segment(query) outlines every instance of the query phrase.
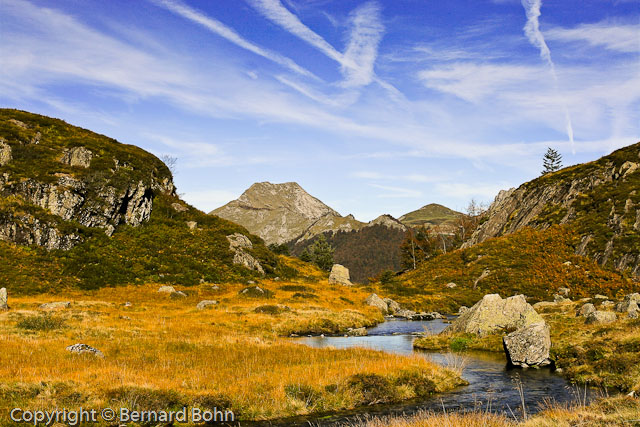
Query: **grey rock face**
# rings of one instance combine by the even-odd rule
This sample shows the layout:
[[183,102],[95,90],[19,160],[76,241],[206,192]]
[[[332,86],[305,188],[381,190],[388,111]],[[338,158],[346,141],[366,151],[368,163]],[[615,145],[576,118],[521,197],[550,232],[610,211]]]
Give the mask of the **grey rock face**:
[[640,303],[640,293],[632,293],[634,294],[629,294],[624,297],[623,301],[616,305],[616,312],[628,312],[632,311],[637,310]]
[[525,367],[544,366],[550,364],[549,353],[551,345],[549,326],[542,322],[528,325],[513,332],[503,337],[503,344],[507,358],[510,364],[516,366]]
[[2,138],[0,138],[0,167],[5,165],[9,163],[12,159],[12,150],[10,145],[6,144]]
[[338,284],[348,286],[352,286],[352,283],[350,282],[349,269],[339,264],[333,264],[329,278],[329,284]]
[[186,223],[187,227],[191,230],[195,230],[197,228],[197,224],[199,224],[195,221],[187,221]]
[[7,292],[6,288],[0,288],[0,310],[7,310],[9,309],[8,304],[8,299]]
[[249,238],[239,233],[235,233],[226,237],[230,244],[229,248],[234,253],[233,264],[241,265],[251,270],[257,271],[261,274],[265,274],[264,270],[258,261],[251,255],[244,250],[247,249],[252,249],[253,246]]
[[401,306],[395,301],[390,298],[384,298],[383,300],[387,305],[388,312],[393,315],[400,311],[401,310]]
[[379,309],[382,313],[386,315],[388,312],[388,307],[387,305],[382,298],[380,298],[377,294],[373,293],[364,301],[367,305],[375,307]]
[[90,167],[90,164],[93,157],[93,153],[89,150],[81,146],[77,146],[79,147],[74,147],[66,151],[60,159],[61,163],[76,167],[81,167],[86,168]]
[[69,302],[52,302],[48,303],[40,304],[39,308],[43,310],[50,310],[65,309],[70,307],[71,303]]
[[590,314],[596,311],[596,309],[594,305],[590,303],[586,303],[588,304],[584,304],[578,311],[576,315],[586,317]]
[[66,350],[72,353],[79,354],[87,354],[95,356],[101,358],[105,357],[103,353],[99,350],[86,344],[81,343],[77,343],[66,347]]
[[586,316],[585,324],[604,324],[616,322],[617,318],[616,314],[612,312],[600,311],[595,311]]
[[518,329],[534,323],[540,323],[544,321],[531,305],[526,302],[524,296],[519,295],[503,299],[497,294],[490,294],[484,296],[480,301],[459,317],[442,332],[461,332],[472,333],[480,336],[484,336],[507,328],[514,328]]
[[198,310],[202,310],[213,307],[214,306],[218,304],[218,301],[214,300],[203,300],[198,303],[196,307]]

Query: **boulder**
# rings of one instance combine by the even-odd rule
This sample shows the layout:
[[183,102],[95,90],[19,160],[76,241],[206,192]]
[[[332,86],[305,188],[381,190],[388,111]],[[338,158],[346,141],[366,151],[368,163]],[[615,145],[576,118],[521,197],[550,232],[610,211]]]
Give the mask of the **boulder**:
[[419,320],[415,317],[418,315],[416,312],[409,310],[405,309],[401,309],[397,311],[394,314],[395,317],[404,318],[408,320]]
[[571,300],[563,296],[559,294],[555,294],[554,297],[554,303],[559,303],[568,302]]
[[191,230],[195,230],[197,227],[197,222],[195,221],[187,221],[186,223],[187,227]]
[[99,350],[88,345],[79,343],[66,347],[67,351],[77,354],[89,354],[101,358],[105,357],[103,353]]
[[350,281],[349,269],[339,264],[334,264],[331,271],[329,278],[329,284],[339,284],[347,286],[352,286],[352,283]]
[[607,300],[605,301],[604,301],[599,305],[603,308],[610,308],[615,306],[615,303],[611,301]]
[[362,327],[360,328],[348,328],[347,333],[348,336],[367,336],[367,332],[366,328]]
[[543,322],[528,325],[513,332],[503,337],[503,345],[508,362],[512,365],[526,368],[527,367],[545,366],[550,364],[549,353],[551,345],[549,326]]
[[214,306],[218,304],[218,301],[214,300],[204,300],[200,302],[199,302],[196,307],[198,310],[202,310],[213,307]]
[[174,202],[176,203],[172,203],[171,206],[176,212],[183,212],[188,211],[188,208],[182,204],[180,203]]
[[7,292],[6,288],[0,288],[0,310],[8,310],[8,299]]
[[48,303],[40,304],[39,308],[43,310],[48,310],[65,309],[69,307],[71,303],[69,302],[52,302]]
[[187,294],[181,291],[177,291],[169,294],[169,296],[173,299],[175,299],[187,297]]
[[384,315],[388,314],[388,307],[384,300],[377,295],[378,294],[373,293],[368,297],[366,298],[365,302],[367,305],[375,307],[379,309]]
[[569,296],[570,290],[569,288],[565,287],[560,287],[557,292],[560,296],[567,297]]
[[[225,236],[229,242],[229,249],[234,253],[233,264],[241,265],[251,270],[256,271],[263,275],[265,274],[264,270],[259,262],[244,249],[252,249],[253,245],[249,238],[240,233],[235,233],[233,234]],[[197,224],[193,227],[197,226]]]
[[445,318],[440,313],[436,312],[421,312],[416,314],[411,317],[411,320],[422,320],[427,321]]
[[388,312],[393,315],[402,309],[400,305],[395,301],[389,298],[384,298],[383,300],[387,305]]
[[446,289],[447,288],[452,289],[457,287],[457,284],[452,282],[445,284]]
[[466,312],[458,317],[455,321],[446,328],[443,332],[459,332],[472,333],[481,336],[485,336],[503,329],[518,329],[536,323],[545,322],[542,318],[525,299],[524,295],[518,295],[503,299],[497,294],[488,294]]
[[175,288],[172,286],[161,286],[158,290],[157,292],[162,293],[166,293],[171,294],[176,292]]
[[597,294],[594,296],[594,300],[595,299],[607,300],[609,298],[606,296],[601,294]]
[[458,314],[461,315],[465,313],[469,310],[469,308],[465,306],[460,306],[458,310]]
[[576,315],[586,317],[590,314],[596,311],[596,309],[594,305],[590,303],[586,303],[588,304],[584,304],[577,312]]
[[4,139],[0,138],[0,167],[5,165],[9,163],[12,159],[12,150],[11,146],[5,143]]
[[616,322],[617,318],[616,314],[612,312],[600,311],[595,311],[586,316],[585,324],[604,324]]
[[62,157],[60,158],[60,162],[71,166],[78,167],[89,168],[93,155],[91,151],[82,146],[78,146],[65,151]]
[[625,296],[622,302],[617,304],[615,310],[622,313],[631,311],[638,310],[638,306],[640,303],[640,294],[636,293],[630,294]]

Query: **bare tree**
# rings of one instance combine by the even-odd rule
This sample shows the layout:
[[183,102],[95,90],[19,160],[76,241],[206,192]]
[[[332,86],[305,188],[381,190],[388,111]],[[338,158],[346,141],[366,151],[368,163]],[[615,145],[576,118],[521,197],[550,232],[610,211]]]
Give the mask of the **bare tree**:
[[167,166],[171,173],[174,177],[177,173],[177,169],[176,169],[178,161],[178,157],[172,156],[168,154],[164,154],[160,156],[160,160]]

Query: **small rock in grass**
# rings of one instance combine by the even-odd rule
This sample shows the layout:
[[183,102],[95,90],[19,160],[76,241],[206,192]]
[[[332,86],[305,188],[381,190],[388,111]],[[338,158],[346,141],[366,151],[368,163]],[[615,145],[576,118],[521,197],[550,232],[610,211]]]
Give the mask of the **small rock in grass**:
[[0,288],[0,310],[8,310],[8,303],[7,305],[8,299],[7,292],[6,288]]
[[161,286],[158,290],[159,293],[168,293],[170,294],[176,292],[175,288],[172,286]]
[[92,347],[88,345],[80,343],[79,343],[66,347],[67,351],[77,354],[90,354],[100,358],[105,358],[104,354],[99,350]]
[[204,300],[200,302],[199,302],[196,307],[199,310],[203,310],[214,306],[218,304],[218,301],[212,300]]
[[49,303],[45,303],[40,305],[39,308],[43,310],[47,310],[64,309],[70,307],[71,302],[51,302]]
[[585,323],[588,324],[603,324],[616,322],[617,318],[616,314],[612,312],[600,311],[596,311],[589,314],[586,318]]
[[577,316],[581,316],[586,317],[590,314],[596,311],[596,309],[594,305],[590,303],[586,303],[588,304],[585,304],[580,308],[576,314]]

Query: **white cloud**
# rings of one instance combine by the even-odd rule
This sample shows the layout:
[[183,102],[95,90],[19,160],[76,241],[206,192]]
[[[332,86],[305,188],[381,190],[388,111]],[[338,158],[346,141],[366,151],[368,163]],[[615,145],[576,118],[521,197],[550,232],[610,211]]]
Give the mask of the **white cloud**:
[[604,22],[589,24],[583,24],[573,28],[564,28],[556,27],[544,32],[544,34],[548,39],[566,42],[582,42],[594,47],[603,47],[609,50],[626,53],[635,53],[640,52],[640,24],[620,24]]
[[377,197],[382,198],[418,198],[422,197],[422,192],[417,190],[393,186],[382,185],[376,184],[369,184],[371,187],[386,191],[384,193],[378,194]]
[[303,68],[290,59],[282,55],[263,48],[247,40],[238,34],[236,31],[217,20],[210,17],[184,4],[177,0],[154,0],[155,3],[164,7],[168,10],[206,28],[210,31],[224,38],[242,48],[284,66],[297,73],[310,77],[315,77],[311,72]]

